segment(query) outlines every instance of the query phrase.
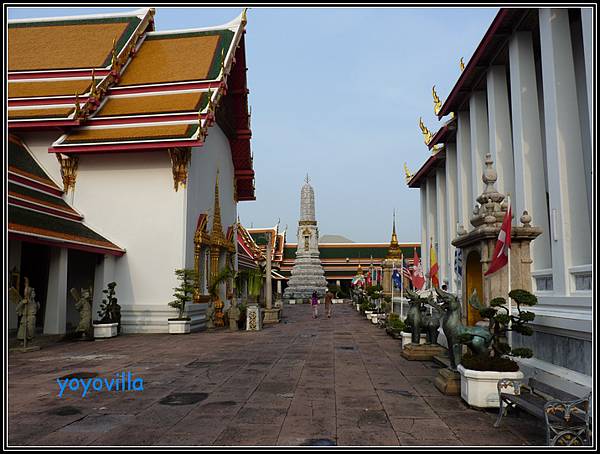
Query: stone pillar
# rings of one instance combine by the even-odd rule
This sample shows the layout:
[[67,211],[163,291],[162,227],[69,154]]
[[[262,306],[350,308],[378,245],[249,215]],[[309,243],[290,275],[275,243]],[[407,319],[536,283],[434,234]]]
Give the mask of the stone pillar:
[[447,249],[449,266],[447,275],[448,285],[448,291],[454,292],[455,283],[454,264],[454,252],[455,248],[451,245],[451,241],[457,234],[457,230],[456,226],[458,217],[458,205],[457,201],[458,197],[457,174],[457,148],[455,143],[446,144],[445,187],[445,199],[439,200],[445,200],[446,208],[445,240],[444,244],[447,244]]
[[420,188],[421,214],[421,255],[420,259],[422,264],[425,259],[427,252],[428,235],[429,236],[427,217],[428,219],[427,210],[427,180],[422,184]]
[[579,110],[576,102],[577,96],[568,9],[539,9],[541,62],[543,85],[550,210],[553,275],[553,286],[555,294],[566,295],[571,293],[571,279],[569,268],[591,263],[591,244],[590,213],[588,212],[584,165],[579,114]]
[[545,158],[542,146],[541,128],[532,33],[528,31],[514,33],[509,44],[513,144],[514,149],[515,189],[512,200],[515,214],[519,214],[526,210],[532,215],[532,224],[542,228],[542,233],[532,245],[532,253],[534,270],[552,269],[550,235],[546,195]]
[[473,185],[472,181],[471,158],[471,129],[469,112],[458,112],[456,140],[457,138],[456,170],[457,172],[456,186],[460,189],[457,200],[457,224],[461,224],[466,229],[468,229],[470,216],[472,211],[472,204],[476,196],[472,191]]
[[268,310],[272,309],[272,283],[271,258],[272,250],[271,239],[271,234],[267,234],[266,260],[266,264],[265,295],[265,303]]
[[448,268],[448,253],[449,241],[447,241],[446,232],[447,215],[446,194],[446,176],[444,168],[436,168],[436,220],[437,232],[438,238],[433,240],[438,244],[437,255],[439,270],[438,276],[440,287],[445,279],[449,281],[450,274]]
[[[68,291],[67,286],[68,262],[68,249],[64,248],[53,248],[51,250],[51,254],[49,270],[49,276],[46,300],[46,305],[44,323],[44,334],[64,334],[66,331],[66,316]],[[32,287],[36,284],[31,283]]]
[[509,100],[505,66],[492,66],[487,73],[487,94],[489,121],[489,151],[496,164],[496,168],[498,173],[498,189],[501,193],[514,195],[514,167],[509,106]]
[[[437,225],[437,212],[436,205],[437,207],[436,192],[436,177],[427,177],[427,186],[428,194],[427,192],[428,211],[427,209],[428,217],[428,233],[429,235],[426,239],[426,252],[427,250],[426,260],[423,264],[424,275],[425,274],[429,273],[430,267],[430,256],[431,238],[433,238],[433,245],[439,241]],[[429,286],[429,279],[426,278],[426,286]]]
[[[21,241],[9,240],[9,248],[8,267],[9,277],[14,269],[20,274],[21,264],[21,255],[22,245]],[[10,304],[8,308],[9,329],[18,329],[18,317],[16,311],[16,305]],[[24,276],[20,275],[20,282],[23,282]],[[13,283],[9,281],[9,287]],[[21,291],[21,288],[16,289]]]
[[582,32],[583,48],[585,62],[585,74],[589,127],[590,132],[594,130],[592,121],[593,117],[593,99],[592,95],[593,75],[593,11],[592,7],[581,8]]
[[[94,279],[92,313],[92,320],[96,320],[98,316],[97,312],[100,308],[100,306],[105,295],[102,291],[107,288],[107,284],[114,281],[115,265],[115,257],[111,255],[104,255],[98,264],[96,265]],[[119,285],[118,281],[115,290],[118,299]]]
[[[468,202],[472,204],[476,195],[481,194],[483,188],[483,184],[481,178],[481,173],[484,167],[483,163],[489,147],[489,129],[486,96],[486,92],[480,91],[472,94],[469,100],[470,116],[471,148],[470,160],[471,164],[471,182],[472,186],[471,193],[473,196]],[[470,205],[470,213],[475,205]]]

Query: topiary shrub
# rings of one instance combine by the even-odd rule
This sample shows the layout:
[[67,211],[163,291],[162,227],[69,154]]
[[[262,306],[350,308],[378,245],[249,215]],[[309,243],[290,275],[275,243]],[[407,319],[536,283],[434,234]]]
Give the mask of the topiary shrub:
[[[514,300],[517,311],[516,315],[509,313],[507,300],[501,296],[492,299],[489,306],[483,306],[475,294],[469,299],[469,304],[479,311],[482,318],[489,320],[489,330],[492,339],[488,353],[484,355],[478,355],[468,354],[463,356],[461,363],[465,368],[475,370],[509,372],[516,371],[520,368],[517,363],[507,357],[516,357],[529,358],[533,356],[532,350],[528,348],[510,348],[507,339],[508,332],[513,331],[525,336],[532,336],[533,330],[527,324],[535,319],[535,313],[528,311],[522,310],[522,306],[532,306],[537,304],[537,298],[530,292],[520,289],[509,291],[509,298]],[[458,340],[462,343],[468,343],[475,337],[469,333],[463,333]]]

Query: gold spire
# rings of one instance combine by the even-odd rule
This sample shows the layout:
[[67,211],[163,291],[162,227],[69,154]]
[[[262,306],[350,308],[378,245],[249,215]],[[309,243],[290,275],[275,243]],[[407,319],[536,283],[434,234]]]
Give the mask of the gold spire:
[[247,22],[247,12],[248,8],[244,8],[242,12],[242,16],[241,20],[242,24],[246,24]]
[[410,179],[411,179],[413,175],[409,170],[407,165],[405,161],[404,165],[405,177],[407,184]]
[[419,119],[419,126],[422,132],[425,144],[428,145],[432,139],[433,136],[429,129],[425,126],[423,122],[421,116]]
[[393,220],[393,228],[390,246],[388,250],[387,258],[396,259],[401,257],[402,251],[399,245],[396,233],[395,226],[395,211],[394,209]]
[[219,196],[219,169],[217,169],[216,179],[214,200],[213,215],[213,222],[211,232],[211,238],[214,244],[220,245],[220,242],[224,241],[223,230],[221,222],[221,216]]
[[461,72],[464,71],[465,67],[464,60],[463,62],[463,58],[462,56],[459,63]]
[[437,94],[435,88],[435,84],[432,88],[432,93],[434,105],[434,113],[437,115],[441,109],[442,105],[441,101]]

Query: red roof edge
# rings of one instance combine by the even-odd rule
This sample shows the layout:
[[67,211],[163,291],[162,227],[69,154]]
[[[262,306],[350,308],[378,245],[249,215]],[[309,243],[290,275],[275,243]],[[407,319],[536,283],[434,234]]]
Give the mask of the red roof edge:
[[445,158],[445,152],[446,151],[442,150],[437,153],[431,156],[410,180],[408,184],[409,188],[415,188],[420,187],[421,180],[428,175],[430,170],[434,167],[438,160]]
[[447,98],[438,114],[438,119],[440,119],[451,112],[458,97],[458,94],[461,90],[465,82],[474,72],[479,61],[485,53],[490,42],[500,26],[502,25],[512,9],[508,8],[501,8],[491,24],[467,65]]

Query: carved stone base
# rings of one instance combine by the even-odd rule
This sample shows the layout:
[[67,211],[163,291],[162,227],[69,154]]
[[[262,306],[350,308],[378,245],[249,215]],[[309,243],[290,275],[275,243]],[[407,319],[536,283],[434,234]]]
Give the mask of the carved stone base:
[[417,345],[412,343],[403,347],[401,354],[402,357],[408,360],[413,361],[422,361],[433,360],[433,357],[442,353],[444,349],[440,345],[425,344],[421,344]]
[[459,373],[449,368],[440,369],[438,375],[434,380],[434,384],[438,390],[444,394],[453,396],[460,395],[461,389],[461,378]]
[[264,309],[263,312],[264,313],[263,324],[272,324],[279,323],[280,321],[280,317],[281,309],[279,308],[274,308],[272,309]]

